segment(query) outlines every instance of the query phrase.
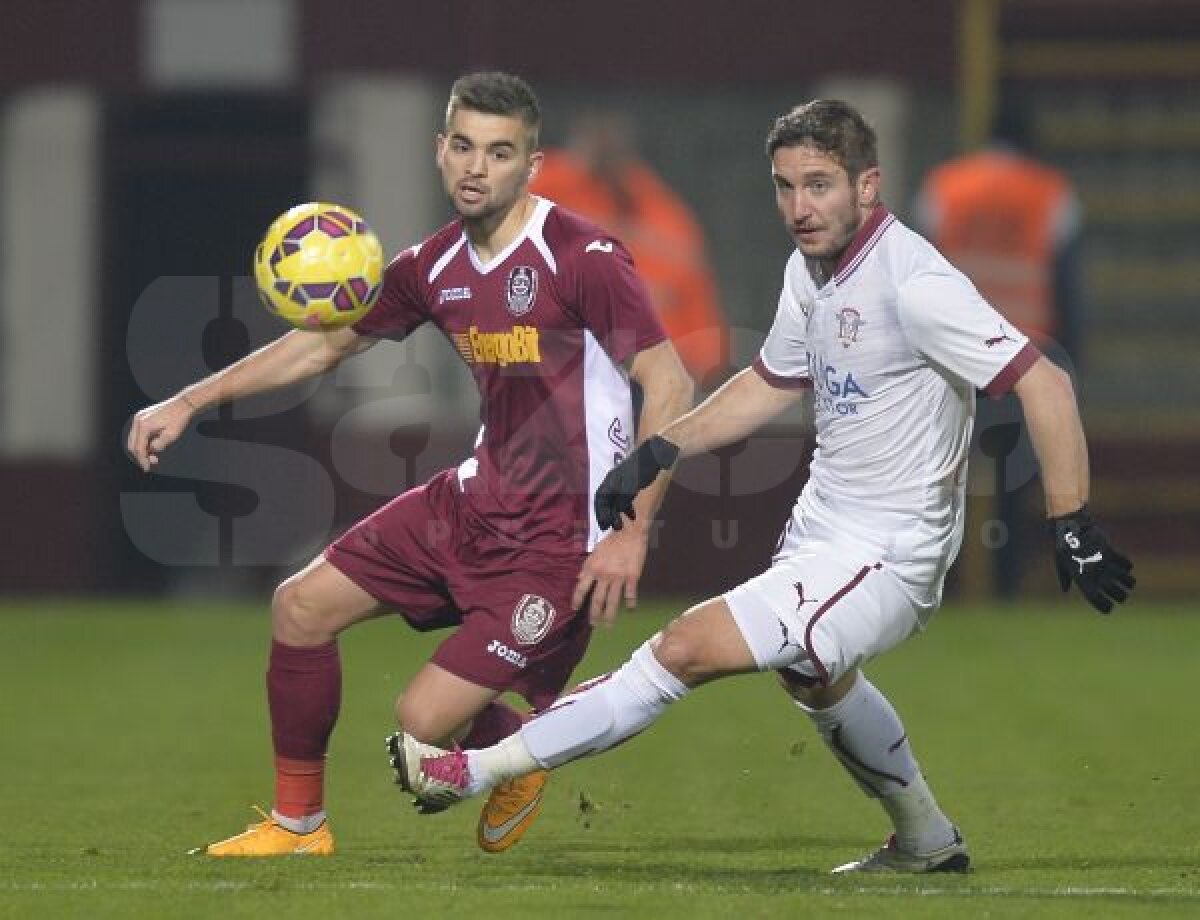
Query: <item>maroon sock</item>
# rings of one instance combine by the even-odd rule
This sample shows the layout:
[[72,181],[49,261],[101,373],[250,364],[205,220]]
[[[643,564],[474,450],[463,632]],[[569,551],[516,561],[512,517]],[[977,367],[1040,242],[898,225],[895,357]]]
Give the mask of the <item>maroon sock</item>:
[[319,812],[323,806],[324,763],[328,742],[338,715],[341,692],[341,667],[337,644],[333,641],[317,647],[293,647],[276,640],[272,643],[266,681],[275,757],[276,775],[275,809],[282,815],[301,817]]
[[473,720],[471,728],[460,742],[462,748],[482,748],[492,745],[516,732],[524,722],[524,717],[510,706],[497,700],[485,707]]
[[304,764],[306,773],[319,764],[318,775],[308,782],[320,782],[327,745],[339,712],[341,689],[341,669],[337,643],[333,641],[317,647],[294,647],[273,640],[266,680],[273,743],[277,762]]

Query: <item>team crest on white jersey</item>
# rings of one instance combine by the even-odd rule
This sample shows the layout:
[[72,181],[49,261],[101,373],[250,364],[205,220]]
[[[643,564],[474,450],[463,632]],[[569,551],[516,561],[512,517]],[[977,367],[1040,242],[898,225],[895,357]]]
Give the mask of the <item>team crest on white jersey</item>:
[[512,621],[512,633],[517,642],[523,645],[535,645],[547,635],[554,621],[556,610],[548,600],[535,594],[525,594],[515,606]]
[[848,306],[837,313],[839,326],[838,331],[838,337],[844,348],[849,348],[851,344],[859,341],[859,334],[862,328],[867,324],[857,309]]
[[508,275],[505,294],[508,312],[515,317],[520,317],[528,313],[533,307],[536,299],[538,287],[538,275],[536,269],[528,266],[517,266],[512,269]]

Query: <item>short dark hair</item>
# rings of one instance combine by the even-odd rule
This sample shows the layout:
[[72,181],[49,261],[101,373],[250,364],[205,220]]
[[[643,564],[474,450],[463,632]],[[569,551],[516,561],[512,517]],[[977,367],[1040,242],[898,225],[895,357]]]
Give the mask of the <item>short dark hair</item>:
[[769,158],[781,147],[804,146],[811,147],[831,157],[845,169],[851,180],[856,179],[864,170],[878,166],[876,134],[857,110],[845,102],[838,100],[814,100],[797,107],[776,119],[767,135],[766,148]]
[[520,77],[502,72],[479,72],[465,75],[456,80],[452,87],[446,113],[447,126],[455,111],[460,108],[487,114],[519,117],[528,129],[531,148],[537,147],[541,118],[540,106],[535,93],[528,83]]

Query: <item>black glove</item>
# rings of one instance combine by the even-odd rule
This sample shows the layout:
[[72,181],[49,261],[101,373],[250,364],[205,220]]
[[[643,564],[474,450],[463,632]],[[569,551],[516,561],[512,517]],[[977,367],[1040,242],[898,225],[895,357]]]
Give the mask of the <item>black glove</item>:
[[1131,561],[1113,548],[1104,534],[1094,522],[1085,504],[1078,511],[1048,520],[1055,538],[1055,564],[1061,588],[1066,593],[1073,581],[1091,604],[1102,613],[1110,613],[1114,602],[1124,602],[1135,585]]
[[621,514],[628,515],[631,520],[636,518],[633,506],[634,499],[641,490],[654,481],[659,473],[672,467],[678,458],[679,447],[661,436],[656,435],[643,442],[627,457],[615,466],[605,477],[596,491],[594,505],[599,527],[603,530],[611,529],[620,530],[623,526]]

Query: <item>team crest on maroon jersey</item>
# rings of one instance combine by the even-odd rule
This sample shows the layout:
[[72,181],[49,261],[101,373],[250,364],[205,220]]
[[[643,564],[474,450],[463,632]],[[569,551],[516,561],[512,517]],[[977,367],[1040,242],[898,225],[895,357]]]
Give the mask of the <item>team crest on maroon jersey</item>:
[[536,299],[538,286],[538,275],[536,269],[528,266],[517,266],[512,269],[508,275],[505,294],[508,311],[515,317],[520,317],[528,313],[533,307]]
[[534,645],[541,641],[549,632],[556,614],[555,607],[546,599],[536,594],[525,594],[515,606],[512,621],[512,633],[517,642],[523,645]]

